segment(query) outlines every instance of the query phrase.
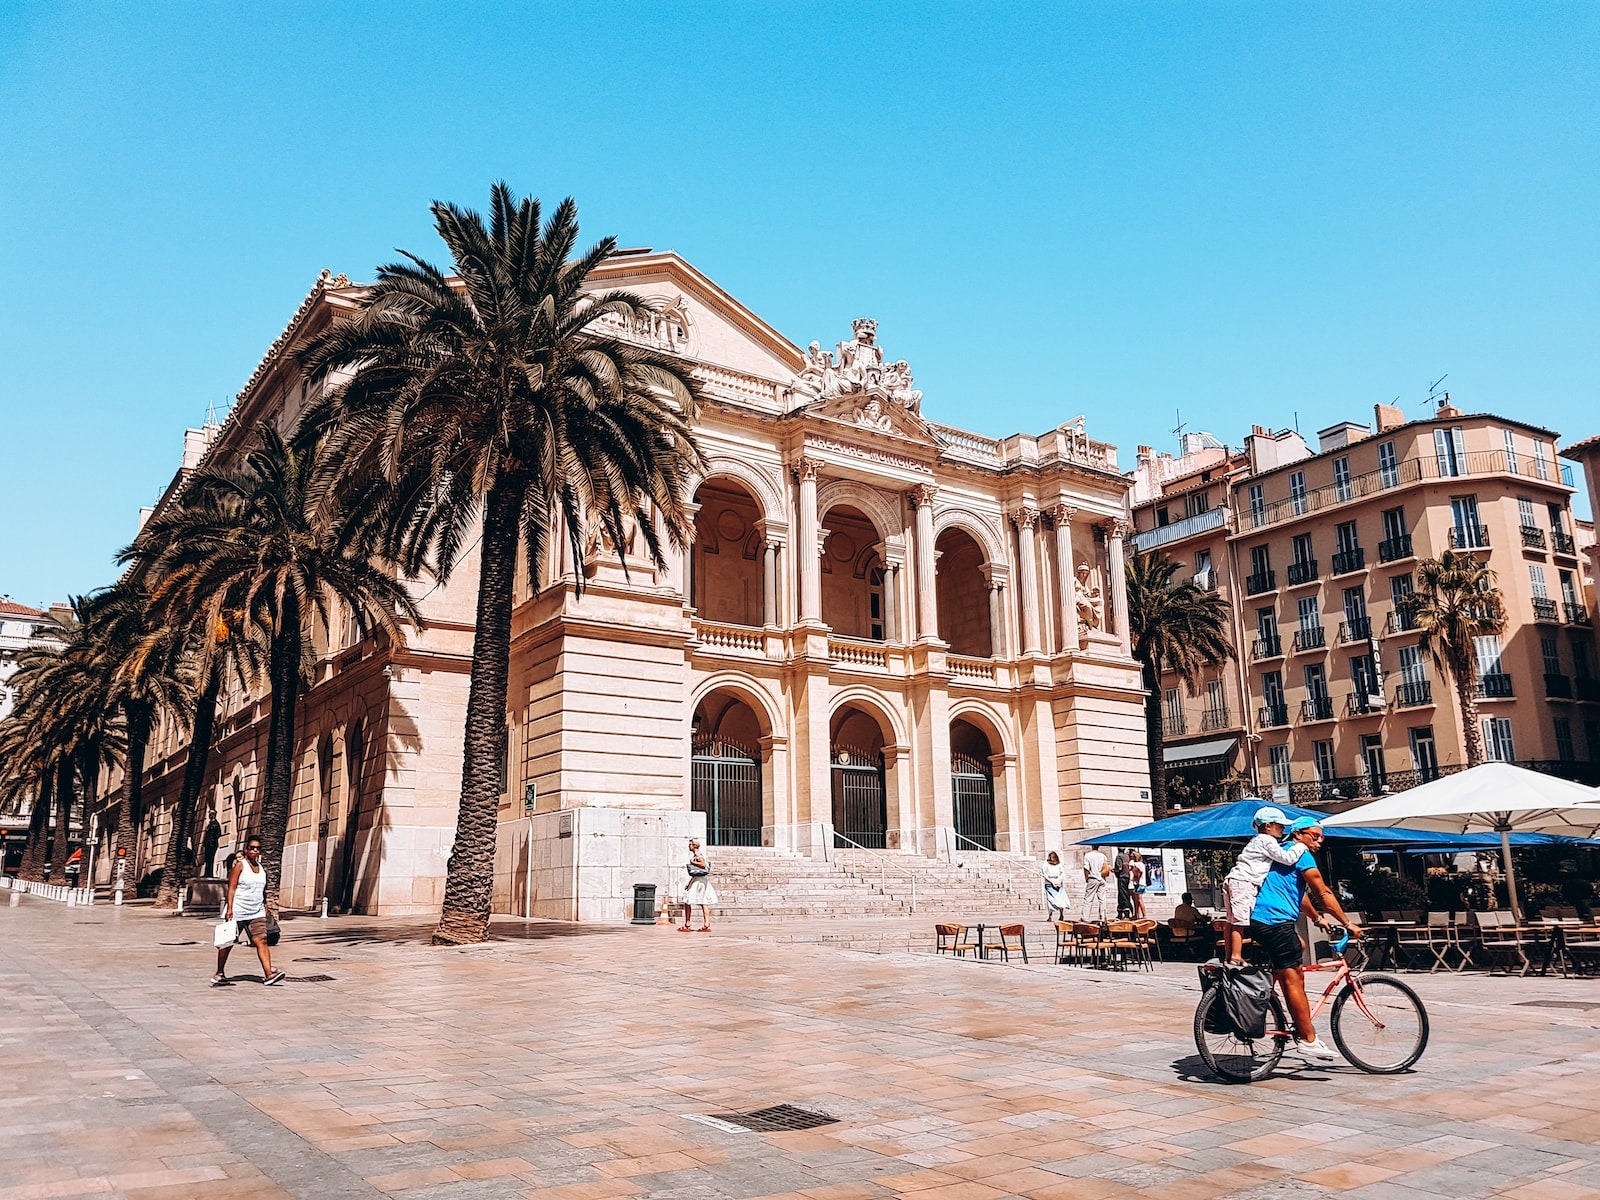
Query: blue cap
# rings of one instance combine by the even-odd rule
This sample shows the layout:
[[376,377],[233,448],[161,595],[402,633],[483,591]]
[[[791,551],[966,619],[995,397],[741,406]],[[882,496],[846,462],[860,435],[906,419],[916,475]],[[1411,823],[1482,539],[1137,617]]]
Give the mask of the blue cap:
[[1319,827],[1322,823],[1320,818],[1309,816],[1302,816],[1294,820],[1287,828],[1286,832],[1290,835],[1309,829]]

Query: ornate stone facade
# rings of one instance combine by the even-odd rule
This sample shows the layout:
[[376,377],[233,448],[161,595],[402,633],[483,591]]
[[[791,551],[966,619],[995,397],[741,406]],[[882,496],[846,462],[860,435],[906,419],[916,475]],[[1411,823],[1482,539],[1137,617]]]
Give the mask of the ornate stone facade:
[[[859,319],[833,352],[800,350],[673,254],[629,254],[604,265],[594,283],[658,298],[664,319],[621,332],[692,358],[709,398],[697,421],[709,468],[694,487],[694,545],[660,569],[595,537],[578,564],[566,552],[535,581],[521,581],[514,620],[507,767],[495,909],[585,920],[624,920],[633,883],[676,884],[686,836],[826,855],[839,843],[935,856],[962,846],[1032,854],[1149,817],[1139,670],[1128,656],[1120,557],[1127,488],[1111,447],[1087,439],[1081,418],[1042,435],[991,439],[927,422],[907,362],[886,358],[873,320]],[[333,637],[303,708],[303,759],[286,862],[288,898],[307,905],[326,893],[373,912],[426,911],[437,904],[454,827],[476,564],[466,555],[448,585],[417,588],[429,624],[401,653],[381,653],[349,631]],[[349,308],[355,293],[322,282],[241,399],[214,452],[226,455],[259,414],[291,421],[304,402],[288,348]],[[252,819],[256,755],[265,741],[263,705],[235,697],[214,768],[224,850]],[[175,732],[153,757],[150,787],[158,810],[176,789],[183,748]]]

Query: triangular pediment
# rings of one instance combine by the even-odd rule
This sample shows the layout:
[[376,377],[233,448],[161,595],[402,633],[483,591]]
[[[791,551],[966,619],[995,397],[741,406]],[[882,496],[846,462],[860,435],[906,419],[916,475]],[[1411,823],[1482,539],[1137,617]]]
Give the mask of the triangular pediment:
[[814,401],[797,410],[794,415],[817,419],[832,425],[842,425],[866,437],[886,435],[924,445],[937,446],[937,441],[928,425],[916,414],[881,393],[871,392],[853,392]]

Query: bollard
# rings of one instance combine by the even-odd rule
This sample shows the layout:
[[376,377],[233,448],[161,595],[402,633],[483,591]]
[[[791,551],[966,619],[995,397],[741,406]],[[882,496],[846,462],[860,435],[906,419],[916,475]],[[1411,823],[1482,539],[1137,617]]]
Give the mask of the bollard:
[[320,918],[324,920],[328,919],[329,911],[328,899],[325,895],[321,901]]
[[67,907],[75,907],[77,903],[75,890],[69,888],[66,893],[65,899]]
[[123,889],[119,883],[114,893],[114,906],[120,906],[123,904]]

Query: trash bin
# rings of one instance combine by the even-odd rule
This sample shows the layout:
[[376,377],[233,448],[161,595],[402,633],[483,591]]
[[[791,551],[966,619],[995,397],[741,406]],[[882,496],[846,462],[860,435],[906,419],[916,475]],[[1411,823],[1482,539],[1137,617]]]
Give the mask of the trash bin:
[[635,884],[634,888],[632,924],[655,924],[655,899],[658,885],[650,884]]

